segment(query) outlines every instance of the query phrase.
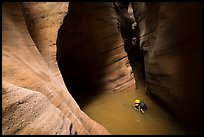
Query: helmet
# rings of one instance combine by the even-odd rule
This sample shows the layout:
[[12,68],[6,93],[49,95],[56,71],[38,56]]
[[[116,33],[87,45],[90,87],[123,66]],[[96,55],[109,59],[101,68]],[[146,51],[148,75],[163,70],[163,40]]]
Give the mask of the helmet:
[[141,100],[137,99],[136,98],[135,103],[140,103],[140,101]]

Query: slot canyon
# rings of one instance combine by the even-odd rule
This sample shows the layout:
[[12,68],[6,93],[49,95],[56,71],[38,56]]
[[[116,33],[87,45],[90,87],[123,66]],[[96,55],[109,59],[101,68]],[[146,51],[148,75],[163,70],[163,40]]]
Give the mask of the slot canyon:
[[[133,135],[168,134],[191,135],[202,134],[202,37],[201,33],[202,13],[202,4],[197,2],[80,2],[2,2],[2,135],[9,135]],[[145,102],[148,108],[143,114],[133,108],[136,97]]]

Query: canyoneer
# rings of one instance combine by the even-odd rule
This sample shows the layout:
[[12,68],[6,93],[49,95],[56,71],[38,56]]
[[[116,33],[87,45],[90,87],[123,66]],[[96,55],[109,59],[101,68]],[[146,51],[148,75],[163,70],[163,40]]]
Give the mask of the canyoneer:
[[140,99],[136,99],[135,101],[134,108],[135,109],[143,113],[144,115],[144,111],[148,109],[148,108],[144,102],[139,100]]

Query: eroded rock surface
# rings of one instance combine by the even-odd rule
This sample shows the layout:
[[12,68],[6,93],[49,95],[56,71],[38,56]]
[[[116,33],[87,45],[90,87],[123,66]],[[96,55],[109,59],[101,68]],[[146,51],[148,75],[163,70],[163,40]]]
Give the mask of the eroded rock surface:
[[[13,134],[109,134],[109,132],[103,127],[91,119],[84,113],[81,110],[64,85],[62,78],[56,66],[56,64],[54,52],[56,51],[55,42],[57,34],[57,31],[63,18],[68,6],[67,3],[40,3],[25,3],[22,5],[18,3],[2,3],[2,72],[2,78],[3,82],[2,93],[2,134],[10,135]],[[29,30],[32,33],[29,33],[24,18],[27,18]],[[22,9],[24,7],[25,17],[23,15]],[[50,22],[55,22],[52,26]],[[55,16],[57,21],[54,21]],[[50,15],[50,17],[45,15]]]
[[65,83],[70,92],[77,101],[77,102],[81,102],[81,100],[85,99],[89,96],[98,92],[109,92],[122,91],[126,89],[135,85],[135,81],[133,75],[131,66],[130,66],[127,54],[124,49],[124,45],[123,40],[120,33],[118,29],[119,25],[119,18],[111,2],[103,2],[91,3],[87,2],[83,3],[73,3],[70,3],[68,13],[65,17],[62,25],[60,29],[58,34],[57,45],[57,56],[59,67],[63,77]]
[[[135,82],[131,68],[124,48],[124,44],[120,33],[118,30],[118,17],[111,3],[72,3],[69,7],[69,12],[67,15],[68,3],[28,2],[30,3],[2,3],[2,84],[2,118],[3,134],[110,134],[106,129],[91,119],[82,111],[73,97],[77,100],[81,100],[98,92],[106,92],[121,91],[134,86]],[[144,52],[145,74],[147,82],[147,89],[164,104],[176,116],[185,123],[190,124],[196,128],[200,126],[202,114],[201,107],[202,102],[201,65],[201,4],[197,3],[156,3],[132,2],[133,10],[139,29],[140,46]],[[56,60],[56,51],[59,65],[59,69]],[[58,46],[56,50],[56,41]],[[62,72],[63,78],[59,72]]]
[[140,45],[144,53],[145,72],[147,83],[147,87],[154,96],[161,100],[165,107],[169,109],[176,117],[187,125],[196,128],[201,127],[202,107],[202,85],[201,81],[202,75],[201,62],[202,53],[201,22],[202,8],[201,3],[156,3],[134,2],[132,4],[135,18],[138,23],[140,32]]

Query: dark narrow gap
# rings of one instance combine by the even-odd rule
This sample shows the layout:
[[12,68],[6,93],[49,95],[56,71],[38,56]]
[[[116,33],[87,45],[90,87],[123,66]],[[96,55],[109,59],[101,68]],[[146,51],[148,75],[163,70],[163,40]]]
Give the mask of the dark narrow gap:
[[144,64],[144,57],[143,52],[139,47],[140,40],[137,35],[138,33],[139,35],[139,31],[138,26],[136,26],[136,30],[135,35],[136,33],[135,37],[132,38],[132,40],[129,40],[125,41],[124,46],[124,48],[128,56],[129,63],[132,68],[132,69],[136,83],[136,87],[137,89],[141,89],[145,87],[146,86],[145,82],[146,83],[145,73]]
[[140,44],[139,31],[140,31],[138,25],[135,20],[133,16],[131,19],[131,15],[128,10],[130,5],[130,3],[128,2],[115,2],[114,4],[117,12],[120,18],[120,22],[119,29],[120,32],[124,42],[124,49],[126,52],[128,57],[129,63],[132,68],[132,72],[133,72],[136,83],[136,88],[138,89],[142,89],[146,86],[146,82],[144,64],[144,57],[143,52],[140,48]]

